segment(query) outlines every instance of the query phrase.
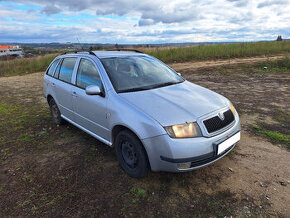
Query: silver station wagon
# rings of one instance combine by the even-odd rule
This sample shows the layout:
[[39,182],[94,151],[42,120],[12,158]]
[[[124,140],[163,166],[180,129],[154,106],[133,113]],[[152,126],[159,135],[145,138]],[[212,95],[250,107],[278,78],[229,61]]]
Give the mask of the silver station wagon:
[[61,124],[67,121],[104,143],[115,148],[118,160],[123,170],[132,177],[144,177],[149,170],[156,171],[181,172],[193,170],[213,163],[230,152],[240,139],[240,123],[238,114],[234,107],[228,99],[214,92],[185,80],[182,76],[157,59],[137,51],[96,51],[94,52],[83,52],[65,53],[55,58],[46,71],[43,82],[44,88],[44,95],[50,107],[53,120],[56,124]]

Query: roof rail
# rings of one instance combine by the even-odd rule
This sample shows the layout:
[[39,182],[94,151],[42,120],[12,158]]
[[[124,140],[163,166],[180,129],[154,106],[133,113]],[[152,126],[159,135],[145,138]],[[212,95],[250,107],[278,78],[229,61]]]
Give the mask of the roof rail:
[[109,49],[104,51],[129,51],[138,53],[142,53],[144,52],[134,49],[122,49],[116,48],[118,49]]
[[75,50],[77,51],[67,51],[61,54],[62,55],[63,55],[71,53],[76,53],[74,54],[79,53],[88,53],[88,54],[96,56],[96,54],[94,52],[90,51],[83,51],[79,50],[81,51]]

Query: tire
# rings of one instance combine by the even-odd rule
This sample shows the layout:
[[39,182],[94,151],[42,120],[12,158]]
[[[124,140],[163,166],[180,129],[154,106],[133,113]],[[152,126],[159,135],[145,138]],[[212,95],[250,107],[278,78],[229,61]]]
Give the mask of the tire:
[[53,98],[49,100],[49,105],[52,118],[54,123],[58,125],[61,125],[65,123],[65,121],[61,116],[61,114],[58,107]]
[[149,170],[149,164],[146,151],[145,150],[139,139],[131,132],[127,130],[122,130],[124,131],[121,131],[117,134],[115,142],[115,146],[117,158],[123,170],[130,176],[136,178],[140,178],[146,176]]

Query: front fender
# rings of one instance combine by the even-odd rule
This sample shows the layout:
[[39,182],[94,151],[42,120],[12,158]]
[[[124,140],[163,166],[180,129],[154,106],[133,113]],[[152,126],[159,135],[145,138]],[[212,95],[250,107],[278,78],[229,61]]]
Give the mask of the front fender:
[[[127,102],[123,100],[116,94],[109,97],[108,102],[108,113],[110,117],[109,120],[109,127],[112,133],[113,128],[118,125],[124,126],[129,129],[137,135],[140,140],[160,135],[166,134],[164,128],[156,121],[135,107]],[[112,135],[111,140],[112,142]]]

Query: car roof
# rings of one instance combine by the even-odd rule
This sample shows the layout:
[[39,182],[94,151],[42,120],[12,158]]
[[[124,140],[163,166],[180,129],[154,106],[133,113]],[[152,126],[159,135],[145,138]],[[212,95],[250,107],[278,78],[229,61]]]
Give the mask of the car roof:
[[116,57],[125,56],[143,56],[146,54],[136,52],[126,51],[93,51],[93,53],[95,53],[97,57],[102,58]]
[[[146,56],[146,54],[132,51],[92,51],[95,55],[96,56],[101,59],[104,58],[118,57],[133,56]],[[94,55],[87,52],[76,52],[78,53],[73,53],[63,54],[66,56],[89,56]]]

